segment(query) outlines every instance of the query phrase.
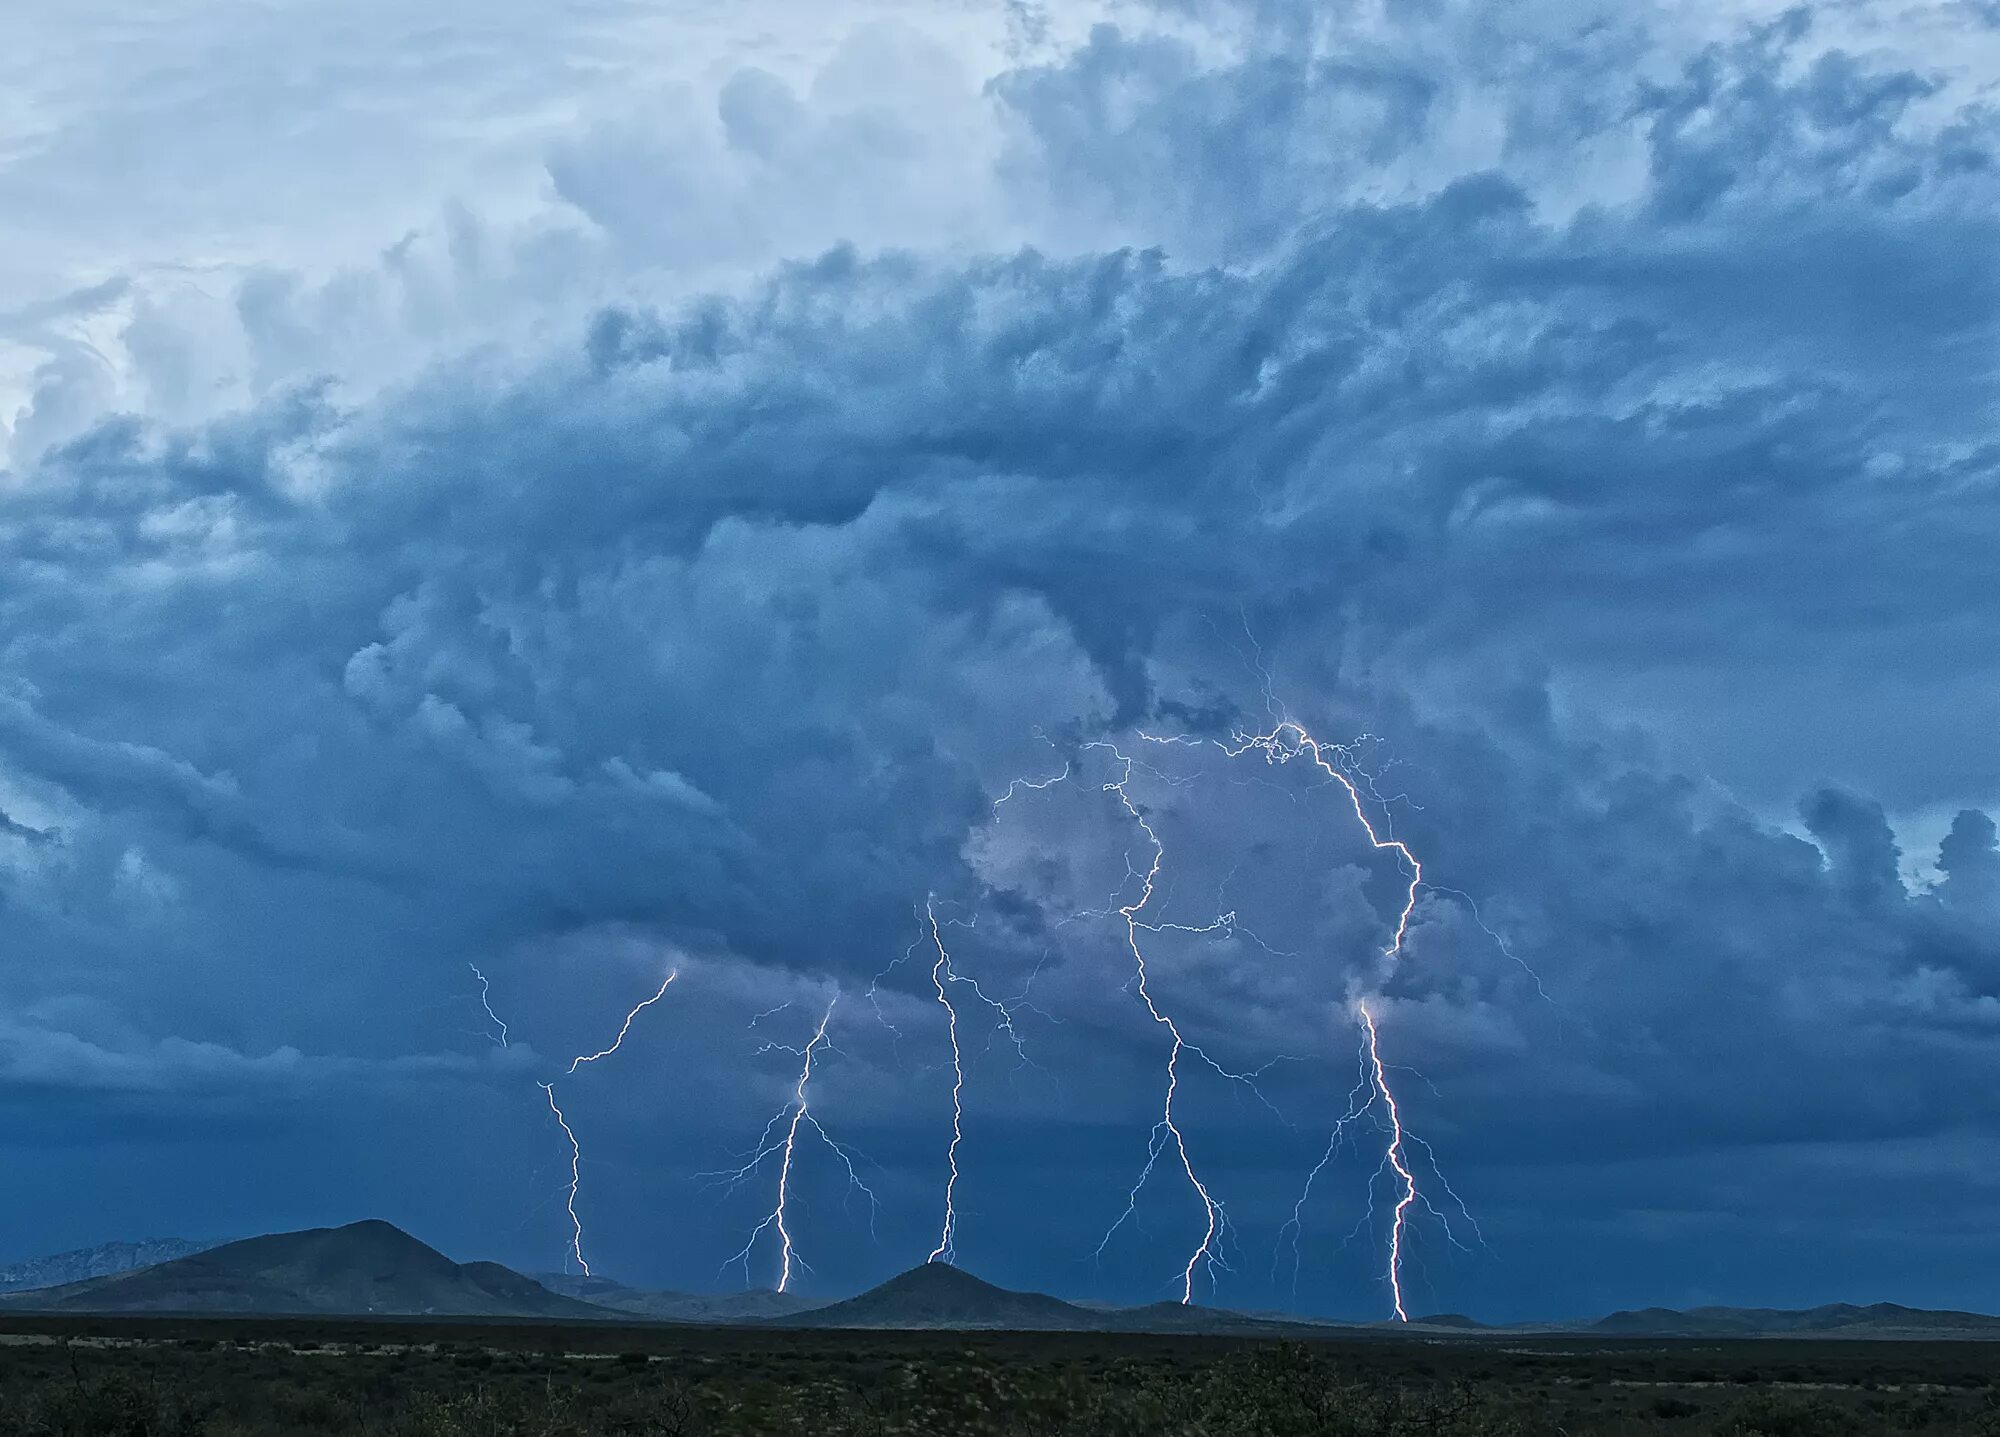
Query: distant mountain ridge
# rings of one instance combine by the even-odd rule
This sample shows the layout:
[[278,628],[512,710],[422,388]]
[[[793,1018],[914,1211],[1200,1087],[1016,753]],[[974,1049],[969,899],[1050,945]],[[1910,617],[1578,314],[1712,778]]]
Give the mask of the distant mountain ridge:
[[115,1275],[194,1255],[220,1245],[214,1241],[203,1242],[169,1238],[111,1242],[0,1266],[0,1293],[50,1287]]
[[786,1318],[770,1319],[774,1325],[812,1328],[1045,1331],[1267,1335],[1296,1334],[1331,1326],[1300,1319],[1275,1319],[1171,1302],[1134,1307],[1084,1306],[1038,1292],[1022,1292],[999,1287],[948,1263],[932,1262],[915,1267],[862,1294]]
[[828,1299],[814,1299],[764,1288],[718,1295],[634,1288],[600,1276],[537,1273],[534,1280],[554,1292],[632,1316],[664,1321],[729,1325],[785,1318],[827,1305]]
[[363,1221],[339,1227],[276,1234],[212,1246],[178,1239],[109,1243],[0,1268],[0,1311],[345,1316],[442,1316],[588,1322],[652,1322],[844,1329],[1087,1332],[1276,1336],[1346,1331],[1460,1337],[1566,1333],[1632,1337],[1775,1338],[1806,1336],[1851,1338],[1934,1337],[2000,1340],[2000,1316],[1881,1303],[1786,1309],[1713,1306],[1622,1310],[1594,1320],[1487,1325],[1455,1312],[1420,1317],[1410,1324],[1332,1322],[1162,1302],[1131,1308],[1000,1287],[947,1263],[925,1263],[845,1301],[827,1301],[764,1290],[713,1295],[639,1289],[598,1276],[545,1274],[535,1279],[492,1262],[457,1263],[385,1221]]
[[604,1308],[554,1293],[505,1266],[488,1262],[458,1264],[389,1223],[373,1220],[337,1227],[269,1235],[231,1243],[132,1272],[5,1296],[0,1305],[44,1311],[218,1313],[273,1315],[428,1315],[604,1320],[617,1316]]
[[2000,1337],[2000,1317],[1957,1310],[1917,1309],[1889,1303],[1861,1305],[1837,1303],[1806,1309],[1779,1309],[1706,1306],[1683,1310],[1656,1307],[1615,1312],[1587,1326],[1587,1330],[1625,1335],[1692,1336],[1753,1336],[1832,1335],[1867,1336],[1960,1334]]

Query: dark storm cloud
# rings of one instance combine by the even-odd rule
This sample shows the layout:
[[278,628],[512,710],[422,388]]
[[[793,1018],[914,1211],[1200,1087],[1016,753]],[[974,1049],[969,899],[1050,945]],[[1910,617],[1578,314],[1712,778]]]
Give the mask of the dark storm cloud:
[[[18,865],[0,843],[0,925],[52,961],[4,976],[7,1090],[303,1092],[480,1072],[484,1048],[465,964],[480,961],[542,1052],[579,1051],[670,962],[686,966],[690,1018],[659,1014],[672,1082],[596,1099],[623,1116],[633,1189],[754,1132],[766,1072],[748,1014],[861,990],[920,934],[912,913],[933,892],[969,919],[967,962],[1035,984],[1029,1040],[1055,1089],[981,1050],[972,1259],[1057,1285],[1141,1164],[1159,1074],[1156,1035],[1134,1017],[1114,933],[1061,921],[1122,882],[1133,836],[1103,804],[1104,756],[1080,743],[1142,722],[1212,735],[1264,709],[1249,644],[1321,732],[1382,734],[1395,823],[1452,893],[1427,895],[1398,969],[1379,959],[1397,887],[1324,790],[1159,784],[1145,790],[1175,844],[1169,910],[1185,922],[1232,903],[1262,939],[1176,944],[1161,969],[1203,1040],[1247,1065],[1290,1052],[1270,1091],[1296,1128],[1247,1129],[1227,1087],[1190,1098],[1247,1135],[1210,1151],[1246,1225],[1273,1228],[1317,1151],[1325,1092],[1346,1090],[1348,996],[1386,984],[1386,1032],[1438,1087],[1410,1101],[1501,1244],[1542,1258],[1526,1289],[1489,1266],[1438,1267],[1446,1298],[1521,1308],[1660,1298],[1659,1213],[1752,1252],[1761,1220],[1822,1190],[1830,1172],[1883,1191],[1882,1144],[1917,1143],[1940,1164],[1994,1125],[1990,1045],[2000,1033],[1991,763],[1964,742],[1990,712],[1999,506],[1991,431],[1996,200],[1988,116],[1916,122],[1933,81],[1821,50],[1796,16],[1638,77],[1639,21],[1529,43],[1443,8],[1334,56],[1299,11],[1272,5],[1249,17],[1249,51],[1223,64],[1188,42],[1099,30],[1075,56],[1000,79],[1008,190],[1131,246],[1060,245],[973,257],[836,248],[734,295],[604,309],[531,358],[466,357],[365,402],[309,385],[196,431],[117,419],[9,477],[0,522],[0,840],[59,829]],[[1692,668],[1785,742],[1788,687],[1821,679],[1965,700],[1910,719],[1930,752],[1899,784],[1960,811],[1927,882],[1913,878],[1881,798],[1815,782],[1785,794],[1799,817],[1681,772],[1685,736],[1616,726]],[[895,1267],[931,1218],[939,1094],[892,1069],[883,1028],[862,1026],[845,1111],[889,1169]],[[1370,177],[1429,168],[1466,94],[1498,97],[1494,162],[1389,196]],[[1025,1120],[1058,1094],[1062,1144],[1102,1130],[1069,1171],[1088,1201],[1048,1218]],[[606,137],[554,161],[556,183],[584,209],[656,159]],[[1566,153],[1630,146],[1633,193],[1554,207],[1547,191]],[[1011,775],[1048,772],[1052,756],[1091,776],[970,843]],[[925,1064],[939,1061],[920,966],[905,963],[878,996]],[[1627,1285],[1544,1274],[1578,1215]],[[747,76],[721,118],[753,148],[790,98]],[[701,1280],[713,1215],[635,1275]],[[1908,1221],[1952,1228],[1981,1189],[1927,1187]],[[488,1121],[466,1172],[539,1141]],[[1800,1267],[1746,1266],[1774,1295],[1807,1289]],[[1141,1254],[1114,1282],[1141,1291],[1160,1265]],[[1318,1305],[1373,1307],[1365,1286]]]

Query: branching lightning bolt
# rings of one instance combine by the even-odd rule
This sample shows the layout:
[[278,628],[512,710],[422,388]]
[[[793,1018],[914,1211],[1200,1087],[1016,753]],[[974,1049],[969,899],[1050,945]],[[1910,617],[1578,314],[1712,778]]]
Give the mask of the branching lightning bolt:
[[[1122,1227],[1135,1216],[1139,1197],[1169,1146],[1204,1213],[1204,1232],[1181,1271],[1181,1302],[1192,1304],[1196,1272],[1205,1272],[1213,1282],[1218,1271],[1228,1269],[1220,1247],[1230,1230],[1226,1209],[1197,1168],[1175,1108],[1180,1092],[1182,1056],[1190,1055],[1220,1076],[1245,1088],[1283,1121],[1283,1117],[1258,1088],[1255,1080],[1272,1064],[1247,1072],[1232,1070],[1189,1039],[1155,995],[1140,933],[1241,936],[1272,953],[1277,951],[1240,925],[1233,911],[1223,912],[1203,923],[1171,922],[1144,916],[1155,901],[1166,859],[1164,841],[1129,790],[1140,763],[1106,740],[1083,745],[1109,753],[1117,767],[1117,778],[1102,785],[1103,792],[1114,794],[1123,813],[1143,834],[1150,854],[1143,870],[1127,861],[1127,880],[1139,879],[1139,895],[1123,904],[1114,892],[1106,909],[1072,918],[1117,916],[1124,924],[1126,945],[1134,961],[1133,987],[1153,1022],[1167,1030],[1171,1041],[1161,1113],[1149,1140],[1146,1162],[1128,1194],[1128,1202],[1097,1245],[1099,1258]],[[958,1056],[957,1017],[945,984],[960,977],[953,971],[933,914],[933,936],[940,956],[933,970],[934,986],[946,1011],[956,1061]],[[949,1194],[957,1181],[956,1149],[961,1128],[962,1103],[954,1090],[954,1125],[945,1231],[932,1260],[951,1254],[953,1211]],[[993,805],[996,809],[1022,789],[1042,791],[1070,778],[1075,766],[1066,762],[1061,773],[1042,780],[1016,779]],[[962,1088],[962,1064],[955,1061],[955,1076]],[[1172,783],[1165,775],[1149,768],[1145,771]],[[974,985],[980,999],[993,1001]]]
[[1354,1087],[1348,1095],[1346,1112],[1334,1123],[1321,1158],[1308,1173],[1290,1218],[1280,1230],[1279,1239],[1281,1247],[1289,1233],[1292,1254],[1292,1287],[1296,1293],[1301,1259],[1300,1242],[1303,1232],[1305,1209],[1319,1175],[1333,1162],[1346,1142],[1348,1127],[1372,1110],[1377,1094],[1368,1062],[1368,1049],[1364,1041],[1361,1056],[1361,1072]]
[[[935,955],[929,973],[935,1001],[944,1009],[953,1080],[951,1136],[946,1151],[947,1172],[943,1215],[938,1241],[927,1257],[927,1262],[955,1263],[957,1219],[956,1196],[960,1175],[958,1157],[964,1134],[964,1094],[966,1075],[960,1011],[952,996],[954,986],[964,986],[978,1003],[992,1011],[995,1027],[987,1045],[1003,1033],[1016,1052],[1017,1067],[1032,1067],[1045,1072],[1029,1055],[1017,1023],[1016,1004],[1024,1005],[1025,992],[1009,1001],[994,997],[974,978],[958,970],[943,936],[943,926],[972,926],[970,921],[939,919],[935,895],[926,900],[923,917]],[[1043,790],[1069,776],[1067,765],[1063,774],[1039,783],[1017,780],[1019,786]]]
[[1147,1163],[1129,1195],[1127,1207],[1100,1241],[1099,1253],[1136,1208],[1137,1198],[1169,1140],[1189,1184],[1203,1206],[1205,1227],[1201,1241],[1189,1256],[1182,1274],[1182,1303],[1191,1305],[1196,1271],[1205,1267],[1212,1280],[1216,1269],[1224,1266],[1217,1244],[1226,1227],[1226,1213],[1196,1169],[1174,1111],[1180,1083],[1179,1063],[1182,1053],[1190,1048],[1174,1020],[1158,1006],[1151,992],[1147,964],[1139,936],[1143,925],[1138,917],[1152,899],[1165,858],[1164,844],[1128,790],[1134,767],[1132,760],[1106,744],[1123,768],[1118,779],[1105,785],[1146,837],[1153,853],[1136,900],[1117,908],[1126,925],[1127,944],[1135,963],[1137,993],[1155,1023],[1164,1027],[1171,1038],[1161,1119],[1152,1132]]
[[[1230,742],[1216,741],[1232,759],[1256,751],[1270,763],[1285,764],[1303,756],[1344,790],[1368,843],[1378,852],[1394,852],[1409,880],[1384,957],[1392,964],[1400,961],[1425,877],[1422,863],[1406,843],[1377,831],[1364,805],[1361,788],[1348,771],[1349,750],[1343,745],[1323,744],[1298,722],[1276,716],[1273,728],[1258,734],[1237,733]],[[1313,1172],[1316,1176],[1337,1149],[1346,1125],[1380,1098],[1387,1123],[1388,1140],[1385,1162],[1403,1188],[1393,1208],[1386,1275],[1396,1319],[1408,1321],[1403,1289],[1403,1261],[1409,1209],[1420,1200],[1416,1179],[1408,1164],[1401,1114],[1380,1055],[1378,1029],[1373,1013],[1363,1000],[1355,1008],[1365,1030],[1368,1073],[1374,1093],[1359,1111],[1350,1096],[1348,1113],[1336,1122],[1327,1152]],[[1293,1218],[1294,1241],[1312,1180],[1310,1176]]]
[[[1383,1169],[1393,1173],[1400,1190],[1392,1215],[1386,1278],[1397,1320],[1408,1321],[1402,1276],[1411,1209],[1418,1204],[1439,1220],[1449,1241],[1458,1242],[1446,1217],[1423,1196],[1408,1156],[1411,1144],[1422,1147],[1432,1172],[1476,1233],[1478,1227],[1441,1173],[1427,1144],[1406,1130],[1389,1078],[1390,1067],[1381,1059],[1377,1016],[1364,999],[1354,1005],[1365,1034],[1362,1080],[1348,1098],[1347,1111],[1334,1123],[1325,1152],[1312,1170],[1285,1230],[1291,1233],[1296,1274],[1298,1236],[1313,1182],[1338,1152],[1352,1123],[1373,1110],[1388,1138]],[[1299,723],[1286,717],[1270,691],[1270,676],[1259,660],[1258,670],[1263,677],[1273,727],[1263,732],[1236,732],[1229,741],[1211,740],[1231,759],[1257,752],[1273,765],[1304,758],[1343,790],[1365,837],[1374,851],[1394,854],[1408,881],[1384,957],[1392,969],[1402,958],[1420,895],[1427,885],[1422,860],[1392,832],[1371,820],[1362,792],[1385,806],[1372,775],[1355,763],[1351,746],[1321,742]],[[1544,1000],[1548,995],[1539,978],[1484,921],[1471,897],[1455,889],[1441,889],[1465,900],[1475,922],[1509,958],[1528,972]],[[1153,743],[1193,745],[1198,739],[1140,734]],[[1156,1140],[1147,1171],[1160,1150]]]
[[[566,1194],[566,1208],[572,1224],[571,1254],[584,1276],[591,1276],[591,1269],[583,1253],[583,1227],[576,1207],[580,1185],[581,1151],[577,1137],[559,1105],[553,1083],[543,1082],[541,1086],[545,1092],[549,1108],[569,1143],[572,1152],[571,1175]],[[596,1062],[613,1054],[620,1048],[638,1014],[661,999],[678,977],[678,970],[671,970],[657,991],[629,1011],[613,1043],[602,1051],[574,1058],[566,1073],[573,1076],[582,1065]]]
[[[878,1198],[858,1174],[854,1153],[833,1139],[810,1110],[808,1095],[817,1053],[833,1048],[827,1034],[838,1000],[837,993],[829,1002],[815,1030],[803,1048],[774,1043],[766,1044],[759,1052],[784,1051],[800,1057],[801,1067],[790,1101],[769,1120],[750,1159],[731,1172],[706,1174],[730,1191],[746,1182],[772,1155],[780,1158],[776,1198],[773,1210],[754,1227],[741,1250],[724,1264],[724,1268],[741,1265],[746,1283],[749,1279],[749,1262],[759,1239],[768,1231],[776,1232],[780,1249],[780,1265],[776,1291],[788,1291],[795,1272],[809,1269],[797,1252],[789,1221],[792,1179],[801,1128],[808,1128],[844,1163],[851,1191],[860,1190],[870,1202],[871,1232]],[[765,1018],[789,1005],[758,1015]]]
[[[1296,721],[1280,720],[1270,731],[1260,734],[1236,734],[1231,742],[1216,740],[1217,746],[1232,758],[1260,751],[1269,763],[1285,764],[1303,756],[1343,788],[1369,844],[1378,852],[1393,852],[1407,872],[1409,883],[1385,957],[1399,960],[1424,881],[1423,866],[1414,853],[1398,838],[1382,836],[1368,816],[1359,785],[1348,773],[1345,761],[1350,751],[1343,745],[1321,743]],[[1339,765],[1328,759],[1329,752],[1344,760]],[[1141,735],[1155,742],[1173,742],[1146,735]]]

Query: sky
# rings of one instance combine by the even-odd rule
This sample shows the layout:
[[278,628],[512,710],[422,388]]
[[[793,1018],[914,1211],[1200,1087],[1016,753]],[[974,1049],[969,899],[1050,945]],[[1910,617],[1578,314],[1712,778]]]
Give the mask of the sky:
[[1407,1310],[1548,1319],[1632,1306],[1890,1301],[1989,1309],[2000,1246],[1999,445],[2000,11],[1982,0],[1819,4],[1246,0],[461,4],[90,0],[21,17],[0,69],[0,1144],[0,1259],[143,1236],[224,1237],[383,1216],[458,1257],[709,1291],[780,1279],[774,1208],[804,1049],[814,1058],[785,1204],[798,1292],[840,1296],[922,1261],[938,1246],[991,1281],[1110,1301],[1178,1299],[1372,1319]]

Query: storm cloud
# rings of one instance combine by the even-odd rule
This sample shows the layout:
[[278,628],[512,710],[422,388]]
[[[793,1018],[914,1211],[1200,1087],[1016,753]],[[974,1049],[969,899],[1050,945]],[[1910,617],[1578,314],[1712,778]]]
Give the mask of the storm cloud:
[[[1641,1302],[1870,1300],[1975,1304],[1991,1235],[2000,964],[1995,585],[1996,126],[1983,101],[1853,15],[1708,15],[1387,5],[1326,14],[1278,2],[1140,10],[1072,37],[1019,27],[990,72],[913,29],[862,28],[803,80],[748,66],[547,138],[533,213],[482,216],[473,197],[329,276],[268,256],[215,292],[163,302],[157,275],[66,291],[0,321],[41,358],[15,414],[0,512],[0,1103],[14,1118],[0,1203],[22,1252],[175,1227],[196,1235],[380,1213],[464,1253],[555,1266],[557,1159],[532,1078],[601,1042],[670,965],[684,972],[619,1069],[576,1080],[597,1261],[628,1280],[702,1286],[756,1218],[694,1175],[731,1166],[791,1081],[776,1042],[841,994],[819,1113],[867,1156],[883,1205],[874,1246],[829,1173],[811,1178],[828,1291],[908,1266],[934,1239],[948,1117],[941,1022],[920,953],[927,899],[958,922],[966,970],[1023,1001],[1019,1048],[979,1013],[959,1254],[995,1279],[1141,1299],[1180,1267],[1187,1199],[1157,1179],[1131,1232],[1091,1263],[1145,1158],[1164,1057],[1103,907],[1144,854],[1103,788],[1144,734],[1223,738],[1283,707],[1375,773],[1377,812],[1427,865],[1404,960],[1382,962],[1401,889],[1333,791],[1212,747],[1154,751],[1133,786],[1169,850],[1161,913],[1190,924],[1233,910],[1229,932],[1161,935],[1159,982],[1219,1059],[1269,1070],[1266,1108],[1215,1075],[1192,1086],[1190,1132],[1229,1204],[1242,1247],[1217,1301],[1378,1315],[1379,1253],[1351,1243],[1369,1163],[1316,1187],[1296,1289],[1269,1254],[1354,1071],[1353,994],[1375,992],[1393,1059],[1422,1071],[1408,1103],[1485,1241],[1423,1246],[1423,1305],[1538,1316]],[[495,1051],[466,965],[479,963],[520,1042]],[[98,1194],[52,1214],[50,1183]]]

